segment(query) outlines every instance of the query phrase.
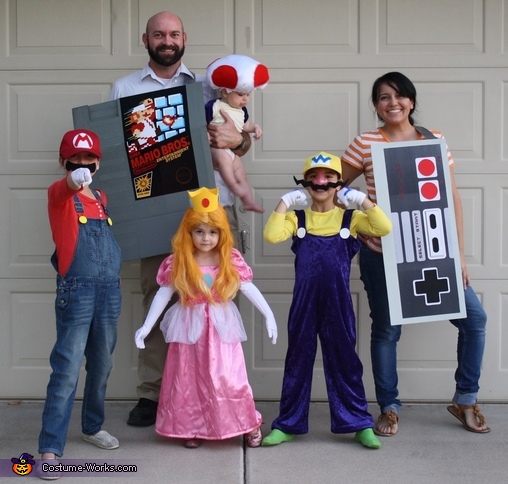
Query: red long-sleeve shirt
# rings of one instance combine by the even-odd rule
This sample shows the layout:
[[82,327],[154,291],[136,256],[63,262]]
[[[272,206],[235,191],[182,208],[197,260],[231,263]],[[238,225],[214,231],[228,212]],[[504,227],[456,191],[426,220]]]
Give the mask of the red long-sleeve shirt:
[[[78,219],[80,215],[75,211],[73,195],[77,194],[80,201],[83,205],[83,215],[90,219],[105,219],[107,218],[102,205],[99,200],[90,198],[84,195],[81,190],[76,191],[70,188],[67,184],[67,179],[63,178],[50,186],[48,190],[48,210],[49,220],[53,238],[56,248],[58,264],[58,273],[64,277],[69,268],[73,259],[77,244],[79,225]],[[99,191],[101,197],[104,204],[108,204],[104,192]]]

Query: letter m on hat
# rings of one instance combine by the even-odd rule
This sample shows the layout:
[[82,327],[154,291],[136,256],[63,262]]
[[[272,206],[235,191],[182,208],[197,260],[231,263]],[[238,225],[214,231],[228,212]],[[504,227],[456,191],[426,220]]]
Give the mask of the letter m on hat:
[[79,132],[81,133],[77,133],[73,139],[73,145],[75,148],[86,149],[92,149],[93,147],[93,141],[91,137],[87,133]]

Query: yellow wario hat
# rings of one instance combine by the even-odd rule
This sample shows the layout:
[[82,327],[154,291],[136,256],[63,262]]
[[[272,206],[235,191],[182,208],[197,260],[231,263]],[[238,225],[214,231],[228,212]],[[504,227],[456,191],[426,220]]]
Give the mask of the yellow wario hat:
[[322,151],[314,155],[313,155],[305,160],[303,168],[303,175],[305,176],[306,172],[310,170],[310,169],[322,167],[331,169],[337,172],[341,177],[342,173],[341,159],[338,156]]
[[203,187],[193,191],[188,191],[189,199],[191,207],[194,211],[204,213],[208,213],[217,210],[219,203],[218,188],[211,189]]

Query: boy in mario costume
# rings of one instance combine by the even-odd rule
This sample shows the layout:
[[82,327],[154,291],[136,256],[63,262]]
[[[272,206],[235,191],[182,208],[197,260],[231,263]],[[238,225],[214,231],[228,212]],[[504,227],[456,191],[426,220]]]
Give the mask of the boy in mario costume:
[[[249,57],[242,55],[231,55],[218,59],[209,65],[206,72],[206,79],[211,87],[220,91],[220,99],[211,100],[205,106],[206,120],[208,124],[222,125],[225,121],[223,112],[227,113],[234,122],[236,127],[239,132],[253,133],[254,139],[261,139],[262,131],[260,125],[249,120],[249,114],[246,107],[249,101],[250,94],[256,89],[262,89],[268,84],[269,78],[268,69],[262,64]],[[230,149],[222,149],[211,147],[211,152],[214,169],[219,172],[223,180],[232,192],[241,199],[245,210],[261,213],[265,211],[263,207],[255,203],[252,191],[250,186],[240,157]],[[242,149],[241,145],[236,149]]]
[[[311,198],[311,205],[304,209],[288,211],[291,206],[306,206],[307,202],[305,191],[298,189],[284,195],[269,218],[264,230],[264,239],[272,243],[279,243],[291,237],[293,241],[292,250],[295,254],[295,283],[288,324],[288,348],[286,357],[279,416],[272,422],[272,432],[262,440],[262,446],[269,446],[291,441],[295,435],[307,433],[313,369],[319,336],[321,345],[331,418],[331,432],[336,433],[355,433],[355,440],[369,448],[380,448],[381,444],[373,432],[373,418],[368,412],[362,378],[363,368],[355,349],[356,341],[355,318],[349,284],[351,261],[361,245],[356,236],[360,234],[383,236],[392,230],[391,220],[362,192],[346,187],[341,178],[342,167],[340,158],[324,151],[305,159],[302,180],[294,180],[305,187]],[[336,199],[347,207],[351,203],[358,203],[364,211],[339,208],[335,205]]]
[[[81,422],[83,440],[103,449],[114,449],[120,446],[118,440],[102,428],[104,421],[104,403],[108,378],[112,367],[112,356],[117,336],[117,322],[121,307],[121,289],[120,285],[121,251],[111,232],[111,220],[108,215],[107,199],[103,191],[90,188],[93,177],[100,165],[101,150],[99,137],[94,132],[83,129],[68,131],[61,140],[59,162],[65,175],[48,188],[48,212],[55,248],[51,261],[57,273],[57,283],[55,307],[56,319],[56,341],[50,356],[52,371],[47,389],[47,394],[42,419],[42,429],[39,436],[39,451],[43,462],[51,461],[63,455],[70,419],[83,358],[86,358],[86,379],[84,389]],[[40,472],[39,478],[56,479],[59,475]]]

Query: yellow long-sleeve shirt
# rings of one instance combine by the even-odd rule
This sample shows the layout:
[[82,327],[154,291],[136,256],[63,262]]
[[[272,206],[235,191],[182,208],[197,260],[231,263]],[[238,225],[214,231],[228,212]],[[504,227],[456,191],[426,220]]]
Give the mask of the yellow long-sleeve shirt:
[[[379,206],[376,206],[363,212],[359,210],[355,210],[352,217],[350,228],[351,235],[355,237],[359,234],[375,236],[381,237],[391,232],[392,228],[391,221]],[[304,209],[306,230],[309,234],[321,236],[331,236],[337,234],[341,228],[344,210],[335,206],[331,211],[323,212],[315,212],[309,207]],[[294,211],[290,211],[284,214],[280,213],[272,212],[264,228],[263,235],[265,240],[271,243],[280,243],[295,235],[298,228],[298,224],[297,217]]]

